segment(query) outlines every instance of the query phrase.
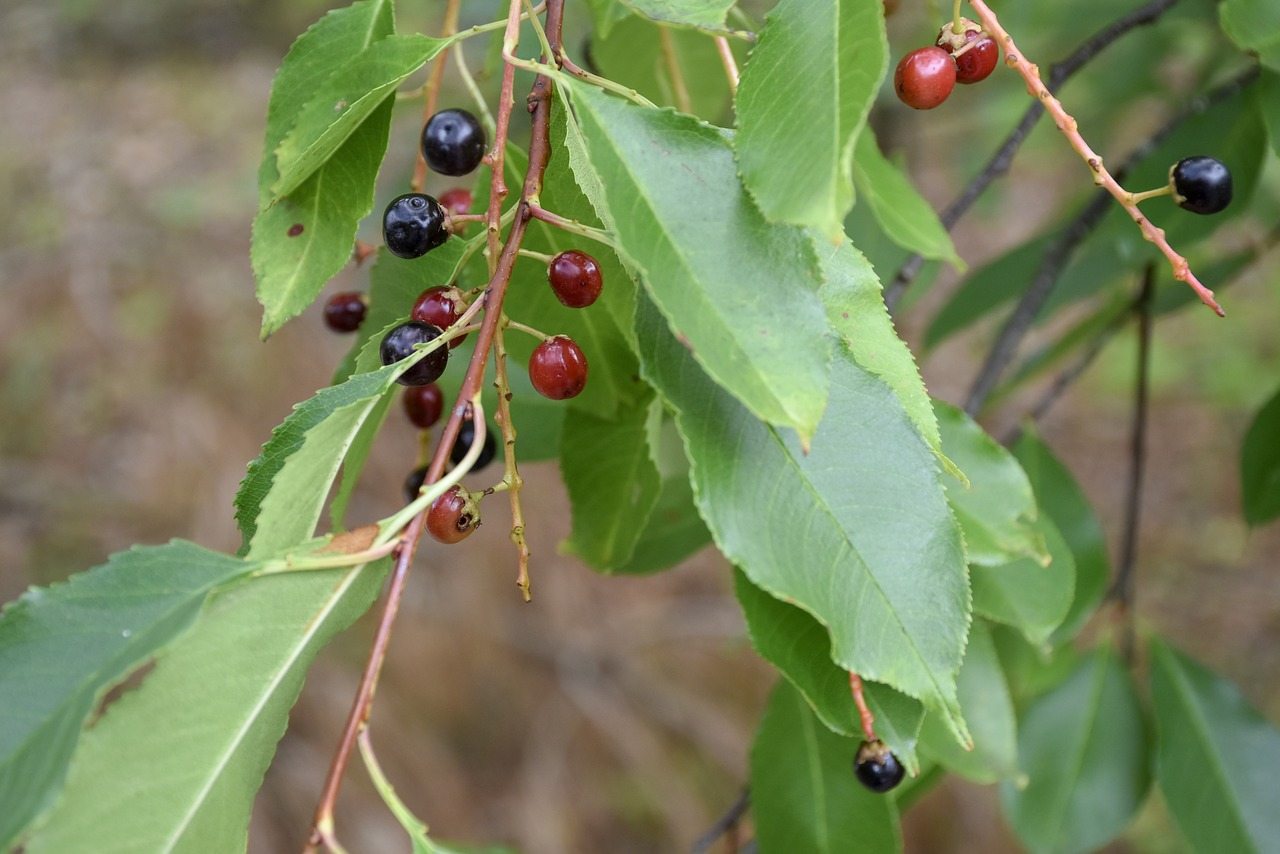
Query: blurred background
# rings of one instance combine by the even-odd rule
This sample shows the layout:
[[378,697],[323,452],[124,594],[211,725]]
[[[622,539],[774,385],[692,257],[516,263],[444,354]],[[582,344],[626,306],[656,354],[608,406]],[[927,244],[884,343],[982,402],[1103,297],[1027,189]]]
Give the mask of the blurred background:
[[[319,0],[255,3],[212,0],[6,0],[0,12],[0,600],[99,564],[114,550],[179,537],[231,552],[239,545],[230,505],[246,464],[293,405],[327,383],[349,342],[326,331],[314,308],[263,344],[247,251],[271,76],[293,38],[332,4]],[[513,584],[516,563],[497,507],[488,525],[456,549],[425,542],[395,631],[373,718],[374,745],[401,797],[444,839],[508,844],[529,854],[685,851],[738,796],[746,778],[749,743],[775,674],[747,644],[725,561],[710,550],[656,578],[603,578],[556,550],[569,528],[568,505],[554,464],[524,466],[536,601],[526,607]],[[1230,678],[1273,720],[1280,718],[1280,525],[1249,532],[1240,516],[1238,448],[1253,411],[1280,386],[1280,284],[1271,252],[1223,293],[1228,321],[1197,307],[1161,319],[1156,328],[1149,462],[1137,571],[1140,618]],[[368,646],[368,617],[321,654],[258,801],[249,846],[256,853],[299,849]],[[1065,459],[1094,503],[1114,548],[1120,526],[1135,357],[1133,335],[1121,334],[1040,426],[1045,440]],[[926,120],[895,103],[882,102],[874,121],[887,147],[904,155],[926,196],[940,207],[950,200],[1026,108],[1022,85],[1010,77],[957,97]],[[1167,24],[1186,45],[1185,63],[1146,68],[1124,47],[1108,55],[1063,94],[1097,149],[1125,151],[1151,131],[1195,85],[1213,41],[1194,24],[1201,11]],[[1087,189],[1073,154],[1043,127],[1023,151],[1013,173],[954,232],[961,253],[974,268],[1028,237]],[[905,820],[908,852],[1014,852],[991,789],[951,780],[931,793]],[[396,507],[417,446],[408,425],[393,416],[375,450],[350,518],[377,519]],[[407,843],[354,762],[338,808],[339,836],[353,853],[407,851]],[[996,327],[990,320],[920,356],[933,394],[960,403]],[[378,208],[408,182],[419,115],[417,103],[402,109],[380,181]],[[1116,851],[1179,851],[1177,837],[1155,800]],[[942,13],[906,3],[890,23],[893,58],[929,37]],[[1229,246],[1252,246],[1276,220],[1277,176],[1270,168],[1258,212],[1220,235]],[[900,321],[905,336],[918,346],[927,319],[956,287],[958,275],[946,270]],[[1088,33],[1018,32],[1026,51],[1059,57]],[[405,3],[400,28],[437,31],[442,2]],[[998,436],[1024,413],[1035,391],[1005,399],[986,422]],[[325,290],[363,289],[367,272],[352,266]],[[465,24],[496,18],[496,2],[468,2]],[[1162,36],[1154,30],[1130,37],[1146,45]]]

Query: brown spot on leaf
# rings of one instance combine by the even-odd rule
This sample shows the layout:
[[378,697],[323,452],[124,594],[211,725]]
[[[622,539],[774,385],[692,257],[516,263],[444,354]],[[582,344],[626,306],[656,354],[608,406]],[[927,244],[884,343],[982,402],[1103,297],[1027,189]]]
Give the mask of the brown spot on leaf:
[[287,233],[289,237],[295,237],[301,234],[304,230],[304,225],[301,223],[296,223],[290,227]]

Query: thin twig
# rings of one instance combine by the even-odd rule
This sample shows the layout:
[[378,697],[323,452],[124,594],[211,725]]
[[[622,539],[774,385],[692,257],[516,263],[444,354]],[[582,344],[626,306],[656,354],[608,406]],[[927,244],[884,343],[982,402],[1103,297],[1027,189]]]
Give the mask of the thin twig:
[[707,854],[721,837],[726,835],[738,825],[750,807],[750,788],[744,788],[737,800],[727,809],[705,833],[696,840],[691,849],[691,854]]
[[727,38],[722,36],[716,36],[715,41],[720,58],[730,85],[731,92],[735,92],[739,82],[739,71]]
[[690,97],[678,59],[672,34],[670,28],[660,26],[659,33],[661,50],[668,75],[671,80],[674,99],[678,110],[685,113],[692,113],[692,107]]
[[[435,113],[446,61],[438,61],[434,65],[428,82],[425,87],[425,96],[423,126]],[[441,38],[447,38],[456,32],[461,0],[449,0],[442,29]],[[419,147],[416,158],[414,172],[409,186],[413,192],[421,192],[425,183],[425,177],[427,168],[423,153]]]
[[868,707],[864,697],[862,680],[857,673],[849,670],[849,678],[852,698],[859,715],[860,723],[867,741],[871,743],[878,740],[874,730],[874,716]]

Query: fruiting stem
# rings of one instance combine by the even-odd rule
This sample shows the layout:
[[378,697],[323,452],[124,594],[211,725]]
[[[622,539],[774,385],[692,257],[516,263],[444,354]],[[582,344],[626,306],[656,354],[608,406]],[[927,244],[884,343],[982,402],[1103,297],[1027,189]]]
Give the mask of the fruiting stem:
[[505,326],[514,326],[526,330],[530,329],[520,324],[514,324],[504,315],[494,336],[495,380],[498,402],[495,418],[502,432],[504,457],[504,475],[502,483],[509,494],[512,518],[510,538],[516,547],[518,560],[517,585],[520,589],[525,602],[531,601],[531,583],[529,575],[529,562],[531,553],[524,535],[525,528],[520,497],[523,480],[518,471],[515,450],[516,430],[511,416],[510,403],[511,394],[507,371],[507,354],[504,336]]
[[953,11],[952,28],[953,34],[960,35],[964,33],[964,27],[962,22],[961,9],[961,0],[954,0]]
[[874,716],[866,704],[863,692],[863,683],[857,673],[850,671],[849,675],[852,698],[859,715],[861,726],[865,737],[868,742],[874,742],[878,740],[874,730]]
[[1153,225],[1127,198],[1129,194],[1107,171],[1100,156],[1091,149],[1079,132],[1076,120],[1067,113],[1062,105],[1045,86],[1041,80],[1038,67],[1023,56],[1010,36],[1002,27],[997,17],[982,0],[970,0],[970,4],[979,16],[985,29],[994,37],[1005,53],[1005,62],[1016,69],[1024,78],[1029,94],[1039,99],[1056,122],[1057,126],[1093,173],[1095,184],[1104,187],[1125,209],[1141,230],[1145,238],[1156,245],[1170,262],[1175,279],[1185,282],[1196,292],[1200,299],[1220,316],[1225,316],[1225,312],[1214,298],[1213,292],[1200,283],[1190,269],[1189,263],[1168,244],[1163,230]]
[[504,318],[503,328],[510,328],[524,333],[536,338],[540,341],[547,340],[548,336],[539,330],[519,322],[513,321],[508,318]]
[[[433,64],[431,75],[424,87],[425,95],[423,126],[434,115],[445,66],[445,56],[441,58]],[[455,34],[456,30],[461,0],[448,0],[440,38],[447,38]],[[417,152],[414,171],[410,186],[412,191],[421,193],[424,185],[427,166],[420,145]]]
[[666,68],[671,81],[675,101],[679,111],[686,113],[692,113],[691,101],[675,50],[674,39],[670,29],[666,27],[659,27],[659,36],[660,46]]
[[[591,73],[573,63],[561,49],[555,56],[557,64],[566,72],[581,80],[604,90],[612,92],[642,106],[656,109],[656,105],[643,96],[639,94],[637,90],[623,86],[611,80]],[[536,64],[517,59],[516,65],[541,74]]]
[[1173,190],[1172,185],[1166,185],[1163,187],[1139,193],[1128,193],[1128,200],[1129,204],[1136,205],[1148,199],[1172,194]]
[[715,41],[720,58],[730,84],[731,93],[735,93],[739,80],[739,71],[729,43],[727,38],[723,36],[716,36]]
[[522,248],[518,251],[520,256],[536,260],[548,265],[555,259],[552,255]]
[[572,220],[548,211],[535,203],[531,203],[529,207],[531,215],[537,219],[567,231],[596,241],[604,244],[615,250],[618,249],[610,232],[583,224],[577,220]]
[[451,50],[461,78],[480,114],[479,118],[490,136],[496,139],[496,122],[488,106],[485,98],[475,81],[466,62],[463,46],[460,42]]

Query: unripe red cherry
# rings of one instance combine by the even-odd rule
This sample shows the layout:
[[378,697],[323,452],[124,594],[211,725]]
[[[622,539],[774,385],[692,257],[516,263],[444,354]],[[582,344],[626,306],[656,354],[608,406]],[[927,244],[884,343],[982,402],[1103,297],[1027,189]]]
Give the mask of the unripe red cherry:
[[535,348],[529,362],[530,381],[537,392],[547,398],[561,400],[576,397],[584,388],[587,380],[588,366],[585,356],[577,344],[566,336],[554,336],[545,340]]
[[471,534],[480,523],[480,518],[478,508],[470,493],[460,485],[456,485],[432,503],[428,511],[426,522],[427,531],[436,540],[445,544],[453,544],[461,541]]
[[[961,18],[962,33],[955,33],[952,24],[945,25],[939,32],[936,44],[952,55],[957,67],[956,82],[962,84],[971,84],[979,82],[991,74],[999,60],[999,49],[994,40],[984,34],[981,24],[966,18]],[[958,56],[954,55],[970,43],[977,42]]]
[[473,197],[471,191],[465,188],[456,188],[447,191],[440,196],[438,200],[443,208],[451,215],[460,215],[469,213],[473,202]]
[[444,401],[442,392],[437,384],[432,383],[427,385],[407,388],[403,395],[403,405],[407,416],[411,423],[423,430],[431,428],[440,418],[442,414]]
[[[456,288],[438,286],[427,289],[417,298],[410,312],[411,319],[434,325],[444,330],[452,326],[465,310],[461,292]],[[463,335],[449,341],[449,348],[456,348],[467,337]]]
[[365,316],[367,308],[364,295],[354,292],[344,292],[335,294],[326,301],[324,308],[324,319],[327,326],[335,332],[348,333],[356,331],[361,324]]
[[948,52],[936,46],[929,46],[912,51],[903,57],[896,69],[894,79],[894,88],[900,100],[912,108],[921,110],[932,109],[944,102],[951,93],[956,82],[956,64]]
[[554,256],[548,267],[548,279],[555,294],[563,305],[573,308],[583,308],[595,302],[602,290],[602,275],[598,264],[592,256],[576,250],[569,250]]

